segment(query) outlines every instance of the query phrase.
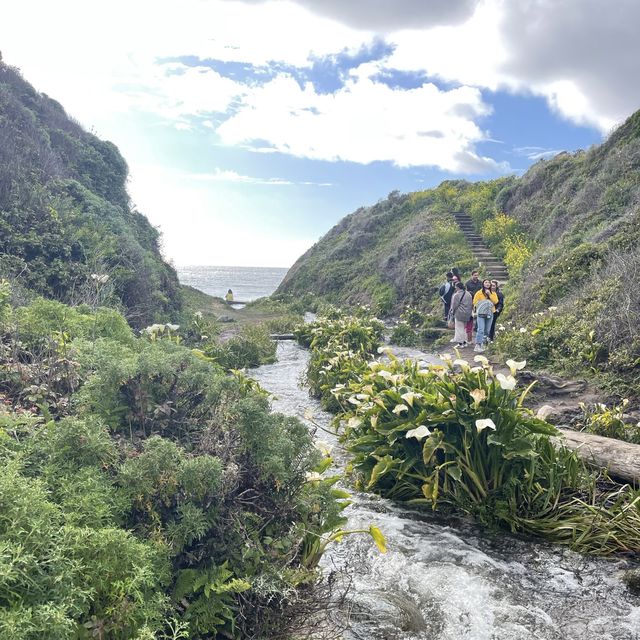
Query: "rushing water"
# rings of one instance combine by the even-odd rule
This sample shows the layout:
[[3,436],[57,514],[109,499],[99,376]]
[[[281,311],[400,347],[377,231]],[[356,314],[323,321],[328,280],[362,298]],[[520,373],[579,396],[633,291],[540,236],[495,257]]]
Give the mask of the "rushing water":
[[[418,513],[371,495],[353,492],[353,503],[347,510],[350,528],[365,528],[373,523],[380,527],[387,539],[388,554],[380,554],[366,536],[349,536],[342,543],[331,545],[323,561],[326,567],[347,567],[353,580],[350,592],[351,625],[343,638],[352,640],[640,640],[640,599],[629,594],[620,578],[628,563],[623,559],[588,558],[559,547],[486,531],[469,522],[445,520],[432,513]],[[308,353],[293,343],[281,343],[278,348],[278,362],[251,372],[261,385],[278,397],[272,402],[275,410],[302,418],[306,410],[312,410],[317,423],[327,428],[331,419],[298,383],[308,361]],[[334,457],[340,466],[346,458],[336,448]],[[336,441],[330,435],[319,433],[319,439]]]

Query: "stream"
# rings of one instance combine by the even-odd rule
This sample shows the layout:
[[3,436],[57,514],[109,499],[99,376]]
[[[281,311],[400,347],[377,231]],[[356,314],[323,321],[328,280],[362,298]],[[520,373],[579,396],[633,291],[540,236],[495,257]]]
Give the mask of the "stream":
[[[353,503],[345,512],[349,521],[346,528],[366,528],[371,524],[378,526],[386,536],[388,553],[380,554],[368,536],[352,536],[337,544],[330,545],[323,559],[324,570],[346,568],[352,581],[348,597],[350,625],[343,637],[349,640],[640,640],[640,598],[630,594],[622,581],[622,572],[631,565],[623,558],[607,559],[582,556],[567,549],[480,528],[472,522],[404,508],[377,496],[351,491]],[[251,376],[277,397],[272,402],[274,410],[304,419],[305,411],[312,410],[316,423],[328,429],[331,418],[299,383],[307,365],[308,352],[291,341],[278,344],[278,362],[251,371]],[[338,467],[342,467],[347,459],[334,437],[319,431],[317,437],[334,445],[333,457]]]

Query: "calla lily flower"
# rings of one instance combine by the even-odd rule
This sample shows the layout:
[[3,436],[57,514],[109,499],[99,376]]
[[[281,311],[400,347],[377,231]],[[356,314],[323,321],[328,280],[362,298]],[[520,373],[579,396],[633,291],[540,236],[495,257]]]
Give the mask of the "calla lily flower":
[[469,370],[469,364],[466,360],[458,358],[452,362],[455,367],[456,365],[461,367],[463,371],[465,371]]
[[413,403],[414,399],[423,397],[422,396],[422,394],[410,391],[401,395],[401,398],[411,406],[413,406]]
[[424,425],[420,425],[420,426],[414,429],[407,431],[405,437],[408,438],[415,438],[419,441],[427,436],[431,435],[431,431]]
[[519,330],[520,333],[522,334],[527,333],[527,329],[525,327],[521,327]]
[[179,329],[179,325],[173,324],[166,324],[167,329],[171,330],[172,331],[176,331]]
[[515,376],[517,371],[522,370],[526,365],[526,360],[520,361],[515,361],[512,359],[510,359],[505,362],[510,369],[512,375]]
[[513,390],[515,387],[517,382],[515,378],[511,375],[507,376],[501,373],[497,373],[496,377],[502,389],[507,390]]
[[305,474],[305,478],[307,482],[317,482],[323,480],[323,479],[322,475],[317,472],[308,472]]
[[471,397],[474,399],[474,405],[477,407],[480,403],[482,400],[486,399],[486,391],[483,389],[475,389],[470,392]]
[[479,355],[474,356],[474,361],[480,363],[484,366],[488,366],[489,365],[489,361],[485,356]]
[[399,404],[395,406],[395,408],[391,411],[397,415],[398,415],[403,412],[408,411],[408,409],[407,405],[403,404]]
[[496,426],[492,419],[489,418],[485,419],[479,419],[475,421],[476,428],[479,433],[487,428],[494,430],[496,430]]
[[354,416],[347,421],[347,427],[350,428],[356,428],[362,424],[362,420],[358,417]]
[[322,440],[316,440],[313,444],[315,448],[319,451],[326,457],[330,456],[330,455],[334,446]]

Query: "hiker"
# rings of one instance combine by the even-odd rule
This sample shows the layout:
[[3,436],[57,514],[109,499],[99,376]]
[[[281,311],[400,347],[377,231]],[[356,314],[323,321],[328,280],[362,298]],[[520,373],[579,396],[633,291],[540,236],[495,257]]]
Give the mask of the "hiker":
[[225,301],[228,302],[233,302],[234,298],[234,297],[233,293],[231,289],[228,289],[228,291],[225,296]]
[[477,270],[473,270],[471,274],[471,279],[467,281],[466,286],[467,291],[473,296],[482,288],[482,283],[479,279],[479,274]]
[[489,339],[492,343],[494,339],[497,320],[502,312],[504,307],[504,295],[500,288],[499,282],[496,280],[491,280],[491,288],[492,292],[496,293],[498,298],[498,302],[495,307],[495,311],[493,315],[491,327],[489,334]]
[[488,278],[482,281],[482,288],[474,294],[473,303],[477,321],[476,344],[473,351],[482,352],[485,350],[485,343],[487,342],[495,308],[498,302],[498,297],[496,293],[491,291],[491,282]]
[[458,268],[457,267],[453,267],[452,269],[451,267],[451,272],[453,275],[455,279],[456,277],[458,281],[462,282],[461,274],[460,273]]
[[453,281],[453,274],[450,270],[446,275],[447,281],[440,286],[438,293],[443,302],[444,308],[444,321],[447,322],[451,303],[451,299],[454,293],[452,279]]
[[466,289],[465,285],[461,282],[455,283],[455,292],[452,298],[451,304],[450,315],[454,321],[455,332],[453,341],[457,343],[459,347],[466,347],[470,340],[466,330],[466,326],[472,315],[473,305],[473,297]]

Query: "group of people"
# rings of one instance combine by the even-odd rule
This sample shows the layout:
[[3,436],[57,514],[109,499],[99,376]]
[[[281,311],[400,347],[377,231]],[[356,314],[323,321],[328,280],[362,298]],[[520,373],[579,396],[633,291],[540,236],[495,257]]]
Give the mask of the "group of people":
[[444,319],[450,327],[455,329],[454,338],[450,341],[456,343],[460,347],[465,347],[472,343],[474,328],[476,333],[474,351],[483,352],[489,342],[493,341],[495,333],[497,319],[503,311],[504,305],[504,296],[497,280],[484,279],[480,280],[478,270],[472,271],[471,278],[464,284],[456,267],[446,274],[447,280],[438,290],[444,306]]

